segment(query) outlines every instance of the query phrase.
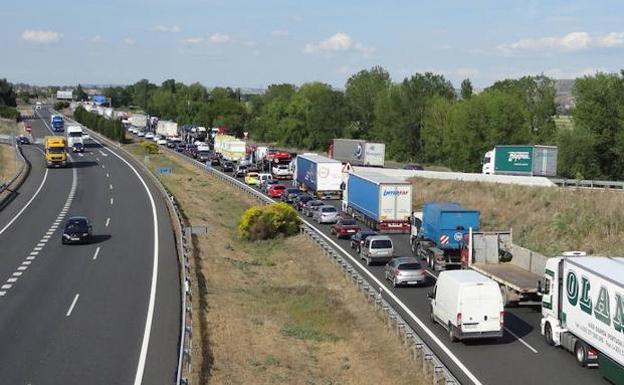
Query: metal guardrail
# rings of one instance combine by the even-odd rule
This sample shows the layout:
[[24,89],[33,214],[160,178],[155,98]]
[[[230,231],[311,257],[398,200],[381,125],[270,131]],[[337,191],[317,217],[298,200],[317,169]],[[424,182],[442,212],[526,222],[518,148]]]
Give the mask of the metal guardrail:
[[568,179],[554,178],[549,179],[555,184],[560,187],[575,188],[607,189],[622,190],[624,189],[624,182],[618,181],[589,180]]
[[[384,316],[386,323],[402,340],[405,347],[409,349],[414,360],[421,363],[425,375],[431,376],[432,384],[459,385],[460,383],[457,379],[435,354],[429,346],[419,337],[417,333],[393,306],[382,297],[382,288],[376,288],[368,282],[348,259],[343,257],[332,245],[325,240],[323,235],[314,227],[304,223],[300,228],[301,232],[309,240],[321,248],[326,256],[336,263],[342,270],[348,279],[352,281],[374,307],[376,311]],[[213,175],[225,182],[251,195],[259,201],[266,204],[275,203],[275,201],[238,180],[218,170],[169,149],[169,152],[185,160],[193,163],[205,169]]]

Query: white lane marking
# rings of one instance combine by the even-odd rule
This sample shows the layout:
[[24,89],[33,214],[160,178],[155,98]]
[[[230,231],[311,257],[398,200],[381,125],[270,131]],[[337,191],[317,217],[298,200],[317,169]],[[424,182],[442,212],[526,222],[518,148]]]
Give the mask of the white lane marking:
[[115,198],[110,198],[110,204],[113,205],[114,199]]
[[43,243],[39,243],[38,242],[37,247],[42,247],[46,245]]
[[96,161],[99,161],[99,157],[96,157]]
[[113,189],[113,185],[111,184],[109,184],[109,189],[112,190]]
[[43,236],[42,242],[45,242],[43,241],[47,242],[51,236],[46,234],[46,235]]
[[20,272],[15,272],[11,275],[18,277],[22,275],[24,273]]
[[23,271],[27,269],[27,266],[18,266],[17,270],[19,271]]
[[66,317],[69,317],[71,314],[76,304],[79,297],[79,294],[76,294],[66,314]]
[[100,251],[100,247],[97,247],[97,248],[94,254],[92,259],[95,260],[96,260],[98,255]]
[[6,290],[11,288],[12,286],[12,284],[5,284],[1,286],[1,289]]
[[105,165],[101,165],[102,168],[105,168]]
[[39,254],[39,252],[37,251],[34,251],[30,252],[30,255],[35,255],[35,256]]
[[19,278],[11,277],[13,278],[8,278],[7,281],[9,283],[15,283],[18,279]]
[[153,224],[153,237],[154,241],[153,260],[153,265],[150,290],[149,302],[146,317],[144,333],[134,382],[134,385],[141,385],[143,378],[149,345],[155,305],[156,292],[158,275],[158,260],[159,248],[158,225],[158,216],[154,199],[151,192],[148,187],[146,182],[136,169],[136,168],[114,151],[109,148],[109,151],[129,167],[130,167],[143,186],[149,198],[152,212]]
[[513,332],[507,327],[504,327],[504,331],[505,330],[508,332],[519,341],[524,345],[530,350],[534,353],[538,353],[539,352],[521,338]]
[[37,257],[31,255],[29,256],[27,256],[26,259],[29,260],[33,260]]
[[0,291],[0,296],[5,296],[6,295],[6,291]]
[[35,193],[21,210],[0,230],[0,235],[6,231],[22,214],[29,206],[32,202],[37,196],[43,187],[46,181],[48,174],[49,169],[46,168],[46,169],[43,180],[42,181]]
[[101,155],[106,157],[107,156],[109,155],[107,154],[101,150],[99,150],[99,151]]
[[106,177],[108,178],[109,177],[109,173],[106,173]]
[[79,158],[80,157],[81,157],[85,156],[81,153],[78,153]]
[[108,227],[110,223],[110,218],[111,217],[107,218],[105,225],[105,227]]
[[36,247],[32,250],[39,251],[43,250],[42,249],[42,247]]
[[22,265],[29,265],[33,262],[27,260],[25,261],[24,262],[23,260]]

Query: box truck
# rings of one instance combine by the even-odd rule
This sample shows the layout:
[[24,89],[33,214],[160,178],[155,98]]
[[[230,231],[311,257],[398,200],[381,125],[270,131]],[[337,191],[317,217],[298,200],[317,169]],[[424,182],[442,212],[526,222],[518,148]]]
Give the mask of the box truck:
[[158,121],[155,132],[158,135],[165,137],[174,137],[178,135],[178,126],[176,122],[171,121],[167,121],[161,120],[163,121]]
[[142,129],[145,129],[147,122],[147,116],[140,114],[134,114],[128,118],[128,120],[131,126]]
[[509,175],[534,176],[543,176],[547,177],[556,176],[557,172],[557,160],[558,148],[554,146],[528,145],[497,145],[494,149],[487,152],[483,159],[482,174]]
[[67,160],[68,158],[66,150],[66,141],[64,137],[60,136],[46,136],[44,139],[44,144],[46,165],[49,169],[49,167],[66,167],[68,164]]
[[351,173],[348,177],[345,192],[343,196],[343,211],[362,221],[370,228],[383,232],[410,233],[410,217],[412,210],[412,187],[411,183],[394,178],[372,173]]
[[295,170],[296,175],[295,182],[302,190],[311,192],[321,199],[341,199],[342,171],[342,165],[339,161],[322,156],[316,155],[304,155],[297,156]]
[[67,127],[66,133],[67,139],[67,144],[68,148],[71,148],[73,152],[83,152],[84,150],[83,132],[82,127],[74,125]]
[[334,139],[332,144],[328,152],[331,158],[353,165],[361,166],[384,167],[385,155],[385,143],[374,143],[356,139]]
[[562,347],[575,355],[577,361],[581,366],[592,367],[598,366],[601,374],[615,385],[624,385],[624,258],[606,257],[562,257],[548,258],[544,272],[544,281],[540,288],[542,295],[542,308],[541,333],[549,345]]

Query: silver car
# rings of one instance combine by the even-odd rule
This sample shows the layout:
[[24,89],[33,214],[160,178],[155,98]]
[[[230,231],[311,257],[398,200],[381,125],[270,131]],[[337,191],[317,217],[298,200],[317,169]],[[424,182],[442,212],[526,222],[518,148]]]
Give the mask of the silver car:
[[366,238],[364,243],[361,247],[360,256],[361,259],[366,260],[367,265],[369,266],[374,262],[387,262],[391,260],[394,253],[393,243],[390,237],[382,235],[377,235],[375,236],[370,236]]
[[308,217],[312,217],[315,211],[320,207],[326,205],[322,201],[314,199],[309,201],[303,206],[302,210],[303,214],[307,216]]
[[337,222],[339,218],[339,212],[335,207],[327,205],[317,207],[319,208],[313,212],[313,219],[320,224],[325,223],[329,223],[333,224]]
[[426,277],[425,269],[417,259],[413,257],[408,256],[406,257],[395,257],[386,264],[385,271],[385,278],[393,283],[394,288],[400,285],[416,285],[425,283]]

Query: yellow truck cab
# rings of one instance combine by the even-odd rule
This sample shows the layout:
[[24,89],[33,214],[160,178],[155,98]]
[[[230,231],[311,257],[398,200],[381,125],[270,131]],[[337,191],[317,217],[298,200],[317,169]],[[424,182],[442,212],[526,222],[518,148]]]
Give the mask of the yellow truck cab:
[[45,139],[45,149],[46,167],[63,167],[67,166],[67,162],[66,141],[64,137],[60,136],[46,136]]

